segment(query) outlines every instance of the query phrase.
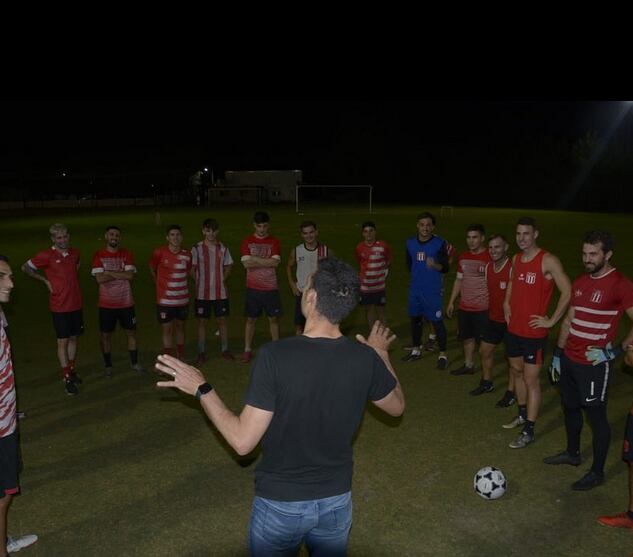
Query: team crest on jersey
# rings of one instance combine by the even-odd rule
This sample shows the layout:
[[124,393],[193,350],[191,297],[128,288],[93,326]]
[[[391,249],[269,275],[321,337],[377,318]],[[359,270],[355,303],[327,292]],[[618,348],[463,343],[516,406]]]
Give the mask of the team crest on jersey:
[[574,296],[577,297],[581,297],[583,293],[582,290],[578,289],[574,292]]
[[507,282],[505,281],[500,281],[499,286],[500,289],[503,290],[507,289]]
[[426,253],[424,252],[417,252],[417,261],[425,261],[426,257]]
[[536,282],[536,273],[532,272],[528,272],[527,274],[526,272],[525,282],[528,284],[535,284]]
[[602,300],[603,296],[603,292],[599,290],[597,290],[592,293],[590,300],[594,303],[600,303]]
[[160,318],[164,320],[167,316],[166,312],[160,312]]

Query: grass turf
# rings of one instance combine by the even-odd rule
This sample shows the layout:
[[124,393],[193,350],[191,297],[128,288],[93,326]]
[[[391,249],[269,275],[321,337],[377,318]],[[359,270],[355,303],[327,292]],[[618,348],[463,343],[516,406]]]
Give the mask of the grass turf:
[[[155,318],[154,291],[146,265],[152,248],[164,242],[164,226],[172,221],[182,225],[187,247],[200,239],[201,220],[210,215],[220,220],[222,238],[238,261],[240,240],[251,231],[252,206],[217,210],[162,208],[160,226],[151,210],[4,215],[0,224],[3,240],[0,252],[10,256],[16,283],[11,302],[5,305],[14,355],[20,409],[29,415],[20,425],[24,467],[21,478],[22,495],[14,499],[9,516],[9,533],[37,533],[41,539],[24,555],[228,556],[247,555],[247,532],[256,455],[240,459],[224,443],[190,397],[154,388],[155,374],[139,375],[129,369],[124,336],[119,330],[113,339],[114,378],[105,380],[99,351],[96,308],[97,286],[89,271],[92,253],[101,247],[104,226],[115,223],[123,229],[123,244],[135,252],[139,272],[134,281],[141,362],[150,367],[160,347],[160,330]],[[506,367],[498,354],[493,395],[468,396],[478,377],[455,377],[435,369],[435,357],[428,353],[420,362],[405,364],[398,361],[410,339],[406,307],[407,283],[403,244],[406,237],[415,233],[416,207],[378,207],[374,214],[343,207],[314,209],[297,216],[290,207],[270,206],[271,232],[281,239],[284,259],[278,273],[284,306],[282,336],[292,335],[293,299],[285,279],[285,261],[290,248],[300,242],[298,223],[312,217],[319,224],[320,238],[340,257],[353,263],[353,249],[360,239],[360,223],[370,216],[377,224],[378,234],[392,245],[396,257],[388,279],[388,319],[398,337],[391,355],[407,396],[407,410],[402,420],[389,419],[370,407],[355,444],[354,523],[350,540],[350,556],[622,555],[631,551],[631,532],[601,527],[595,517],[626,509],[627,469],[620,459],[621,439],[633,392],[630,372],[617,363],[610,390],[609,416],[613,432],[604,485],[588,493],[573,492],[569,487],[590,465],[585,460],[579,468],[545,466],[541,459],[565,448],[563,419],[556,390],[543,379],[544,396],[534,444],[517,452],[506,447],[519,431],[500,428],[517,410],[493,408],[505,389]],[[86,332],[80,341],[77,372],[85,379],[79,397],[71,398],[63,392],[45,288],[18,271],[23,261],[48,245],[48,225],[61,220],[69,226],[72,244],[82,252],[81,280],[84,296]],[[610,229],[616,237],[615,264],[629,276],[633,276],[633,247],[629,243],[630,217],[618,215],[529,211],[541,226],[540,244],[559,256],[572,279],[582,271],[580,252],[582,232],[600,227]],[[501,231],[513,242],[515,220],[527,212],[513,209],[455,208],[454,216],[439,219],[436,232],[464,250],[465,227],[472,222],[483,222],[488,232]],[[226,403],[238,412],[248,377],[248,367],[221,361],[212,323],[208,336],[214,358],[202,368]],[[232,307],[229,322],[232,351],[239,353],[243,346],[244,269],[237,263],[229,282]],[[472,492],[473,474],[485,464],[502,468],[510,484],[505,497],[488,503]],[[448,320],[450,368],[459,366],[461,350],[455,336],[455,320]],[[361,307],[343,324],[346,335],[367,331]],[[187,356],[195,356],[195,321],[192,315],[187,324]],[[267,323],[259,319],[254,347],[268,340]],[[591,455],[589,427],[583,433],[582,451],[586,459]],[[446,277],[445,291],[450,292],[455,270]]]

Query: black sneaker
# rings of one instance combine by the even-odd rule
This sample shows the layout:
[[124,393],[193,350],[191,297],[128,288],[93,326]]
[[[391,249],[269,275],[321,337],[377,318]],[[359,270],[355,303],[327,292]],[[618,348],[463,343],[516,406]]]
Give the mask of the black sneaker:
[[449,372],[453,375],[463,375],[470,374],[470,375],[474,374],[475,370],[475,366],[467,367],[466,365],[462,365],[461,367],[451,371]]
[[401,358],[401,361],[406,362],[420,360],[422,356],[420,352],[415,352],[413,351]]
[[69,378],[64,380],[66,394],[70,396],[73,396],[78,394],[79,392],[77,387],[75,383]]
[[483,383],[482,381],[475,389],[470,391],[470,395],[477,396],[483,394],[492,392],[494,390],[494,386],[493,383],[489,382]]
[[544,459],[542,461],[546,464],[555,465],[566,464],[574,466],[578,466],[581,462],[580,454],[576,455],[573,455],[566,451],[562,452]]
[[78,376],[78,374],[73,371],[72,371],[69,376],[70,381],[71,381],[76,384],[80,384],[82,383],[82,379]]
[[586,475],[576,482],[572,484],[571,489],[579,491],[586,491],[591,489],[600,485],[604,482],[604,475],[599,475],[594,472],[591,469]]
[[436,368],[439,370],[446,370],[448,366],[448,358],[445,356],[439,356],[437,362]]
[[509,407],[515,404],[516,403],[516,399],[514,395],[515,394],[510,391],[506,391],[506,392],[502,398],[498,401],[497,402],[495,406],[497,407],[504,408]]
[[106,378],[112,378],[113,374],[113,368],[111,367],[106,367],[104,373]]

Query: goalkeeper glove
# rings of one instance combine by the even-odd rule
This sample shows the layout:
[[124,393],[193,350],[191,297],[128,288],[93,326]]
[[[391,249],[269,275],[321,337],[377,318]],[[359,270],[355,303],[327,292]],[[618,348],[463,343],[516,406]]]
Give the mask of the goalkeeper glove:
[[613,347],[610,341],[605,347],[589,346],[585,354],[586,358],[595,366],[608,361],[613,360],[620,356],[624,351],[620,345]]
[[554,349],[552,359],[548,371],[550,383],[555,386],[560,380],[561,368],[561,363],[560,358],[564,351],[559,347],[557,345]]

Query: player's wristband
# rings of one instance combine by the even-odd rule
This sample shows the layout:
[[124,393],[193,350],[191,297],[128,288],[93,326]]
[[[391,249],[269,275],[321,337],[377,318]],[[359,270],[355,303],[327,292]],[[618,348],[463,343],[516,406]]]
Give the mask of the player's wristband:
[[209,383],[205,382],[198,386],[198,388],[195,394],[195,398],[200,401],[201,396],[202,396],[213,390],[213,388]]
[[556,357],[560,358],[563,354],[563,349],[556,345],[553,351],[553,356]]

